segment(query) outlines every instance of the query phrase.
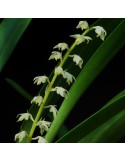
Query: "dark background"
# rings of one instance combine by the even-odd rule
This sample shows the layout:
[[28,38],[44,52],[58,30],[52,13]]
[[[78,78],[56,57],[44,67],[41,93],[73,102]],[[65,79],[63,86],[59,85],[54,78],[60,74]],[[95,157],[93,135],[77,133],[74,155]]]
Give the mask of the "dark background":
[[[33,84],[33,77],[44,74],[49,75],[56,64],[52,61],[47,61],[52,51],[52,49],[57,43],[62,42],[66,42],[70,45],[73,41],[69,36],[69,35],[77,33],[76,26],[80,20],[87,20],[90,25],[98,19],[44,19],[33,19],[18,43],[12,54],[10,58],[6,64],[1,74],[0,79],[0,99],[1,103],[0,116],[0,142],[14,142],[14,138],[15,134],[19,131],[21,124],[16,122],[16,118],[17,114],[26,112],[30,107],[30,102],[25,99],[14,90],[5,80],[5,78],[10,78],[18,83],[24,88],[34,97],[38,92],[40,88]],[[75,125],[79,123],[99,109],[109,100],[118,93],[125,88],[125,75],[124,71],[125,67],[125,56],[124,52],[125,50],[124,46],[119,52],[91,85],[88,89],[84,95],[76,105],[66,122],[69,129],[73,128]],[[84,109],[80,110],[78,106],[82,104]],[[124,138],[119,141],[120,142],[124,142]]]

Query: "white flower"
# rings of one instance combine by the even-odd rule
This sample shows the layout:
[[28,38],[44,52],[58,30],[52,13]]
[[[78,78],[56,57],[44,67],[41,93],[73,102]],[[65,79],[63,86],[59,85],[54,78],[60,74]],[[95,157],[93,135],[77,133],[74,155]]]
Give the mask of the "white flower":
[[73,60],[76,64],[77,65],[81,68],[82,68],[83,61],[81,57],[75,54],[74,55],[70,55],[70,57],[73,57]]
[[21,131],[21,132],[16,134],[15,136],[15,140],[14,138],[15,142],[18,138],[20,143],[23,139],[24,138],[27,136],[27,132],[25,131]]
[[38,138],[38,143],[48,143],[46,139],[44,137],[38,136],[34,138],[31,139],[33,140],[37,140]]
[[65,43],[60,43],[58,44],[54,47],[54,49],[57,48],[59,48],[57,49],[62,51],[66,49],[68,50],[68,45]]
[[62,60],[62,53],[61,53],[57,51],[53,51],[50,57],[49,56],[49,60],[54,59],[57,61],[58,59]]
[[50,108],[50,110],[49,111],[53,113],[54,120],[56,118],[57,112],[56,105],[49,105],[43,108]]
[[88,29],[89,27],[88,23],[85,21],[80,21],[76,28],[79,29],[80,27],[83,31],[83,29]]
[[67,71],[63,71],[63,73],[62,74],[64,79],[66,79],[66,81],[70,86],[70,83],[72,83],[74,78],[75,81],[75,77],[68,72]]
[[35,85],[35,83],[38,85],[42,84],[40,83],[45,83],[47,80],[49,83],[49,80],[47,76],[38,76],[33,79]]
[[90,39],[91,41],[92,39],[93,38],[86,36],[85,36],[78,34],[74,34],[76,35],[70,35],[70,37],[72,37],[76,39],[77,43],[77,45],[81,44],[83,42],[87,41],[88,44]]
[[39,95],[40,96],[36,96],[32,99],[31,103],[35,103],[39,105],[37,106],[40,106],[43,100],[43,97]]
[[54,89],[53,87],[51,91],[57,91],[55,92],[63,97],[67,97],[68,93],[69,92],[65,89],[61,87],[55,87]]
[[40,136],[39,135],[38,143],[48,143],[46,139]]
[[45,130],[47,132],[51,124],[51,122],[47,121],[46,122],[43,118],[43,120],[41,120],[37,123],[37,127],[38,125],[40,129],[40,132],[42,135]]
[[96,27],[92,27],[94,28],[96,33],[97,33],[97,37],[100,37],[104,42],[105,37],[107,34],[103,27],[99,26],[94,26]]
[[23,113],[18,115],[17,116],[17,117],[20,116],[18,120],[17,121],[17,122],[30,119],[33,121],[34,121],[34,120],[31,114],[29,113]]
[[55,68],[55,74],[59,75],[62,74],[63,70],[62,67],[58,66],[59,67]]

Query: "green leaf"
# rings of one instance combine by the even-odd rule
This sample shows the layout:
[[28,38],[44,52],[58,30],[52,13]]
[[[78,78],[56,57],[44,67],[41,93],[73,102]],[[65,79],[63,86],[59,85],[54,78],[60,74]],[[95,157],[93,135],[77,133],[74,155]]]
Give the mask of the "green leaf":
[[[77,126],[70,131],[57,141],[58,142],[60,143],[65,142],[73,143],[76,142],[93,142],[103,136],[103,142],[110,142],[117,139],[118,141],[118,137],[120,138],[125,132],[125,131],[120,132],[120,128],[124,126],[125,122],[122,118],[123,117],[119,118],[122,114],[121,113],[123,111],[125,107],[125,90],[123,91],[117,95],[112,99],[98,111],[88,118],[82,122]],[[115,130],[117,132],[116,129],[119,129],[119,133],[114,133]],[[120,119],[119,122],[117,119]],[[123,112],[123,116],[125,115]],[[118,115],[120,114],[120,116]],[[114,123],[114,127],[113,125]],[[116,120],[115,118],[116,117]],[[121,127],[120,126],[121,124]],[[102,129],[99,129],[100,128]],[[100,131],[97,131],[98,130]],[[110,135],[112,136],[109,136]]]
[[[80,45],[75,47],[75,50],[74,48],[73,53],[77,53],[79,55],[83,58],[84,58],[84,64],[86,64],[93,54],[102,43],[102,41],[98,38],[96,38],[95,34],[92,33],[94,32],[90,32],[88,36],[92,36],[93,40],[93,41],[88,44],[85,45],[83,44]],[[120,24],[123,19],[99,19],[98,21],[93,24],[94,25],[96,26],[97,25],[103,26],[106,30],[108,34],[108,35]],[[67,61],[64,66],[64,69],[68,69],[68,71],[77,77],[80,71],[80,69],[75,66],[71,61],[67,60]],[[58,102],[60,98],[58,95],[52,94],[51,94],[48,99],[47,104],[54,104]],[[28,122],[24,122],[21,128],[29,133],[31,126],[32,123],[29,120]],[[67,87],[67,85],[65,81],[63,80],[60,81],[60,78],[57,78],[55,85]],[[30,109],[30,113],[35,117],[38,110],[36,106],[36,105],[33,104]],[[47,84],[45,84],[40,91],[40,93],[43,97],[45,91],[46,85]],[[61,125],[61,123],[59,123],[59,127],[57,128],[55,134],[54,132],[54,136],[55,136],[57,132]],[[53,75],[53,71],[49,77],[51,81],[51,79]],[[63,117],[63,121],[60,122],[64,122],[65,119]],[[25,140],[22,142],[26,142],[26,138]],[[74,84],[78,82],[76,80],[76,82]],[[68,114],[70,111],[69,109],[69,111]],[[87,86],[89,86],[88,84]],[[53,129],[52,127],[51,129]],[[62,119],[62,116],[61,117]]]
[[103,124],[101,125],[92,132],[85,137],[79,141],[77,142],[81,143],[85,143],[83,142],[88,143],[97,142],[97,143],[101,142],[102,143],[106,142],[107,143],[118,142],[119,139],[125,135],[124,124],[125,126],[125,110],[123,110],[114,116],[109,120]]
[[69,92],[69,96],[63,102],[60,108],[57,116],[53,122],[46,136],[46,140],[49,142],[53,142],[52,141],[56,135],[60,127],[67,117],[76,103],[84,92],[85,92],[88,87],[97,76],[108,63],[118,51],[125,43],[125,39],[123,36],[125,33],[124,26],[125,28],[125,20],[123,20],[118,26],[108,37],[96,51],[92,56],[83,69],[77,78],[75,83],[72,86]]
[[10,85],[20,94],[25,98],[30,101],[31,101],[33,97],[23,88],[17,83],[14,81],[8,78],[4,79],[8,82],[6,83],[10,83],[8,84]]
[[12,52],[19,40],[22,35],[26,29],[29,24],[31,20],[31,18],[8,18],[4,19],[0,25],[0,72],[1,72],[3,68],[6,63]]

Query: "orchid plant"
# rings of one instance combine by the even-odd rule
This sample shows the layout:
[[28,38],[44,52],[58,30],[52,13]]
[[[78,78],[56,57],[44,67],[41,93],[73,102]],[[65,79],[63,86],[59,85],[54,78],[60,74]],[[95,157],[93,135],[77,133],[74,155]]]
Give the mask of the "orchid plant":
[[[65,99],[68,97],[69,93],[67,89],[65,87],[56,85],[56,87],[54,83],[59,75],[61,79],[65,79],[68,85],[70,85],[77,80],[68,70],[63,68],[63,66],[67,60],[68,59],[74,62],[74,66],[78,66],[81,70],[83,68],[84,62],[83,63],[84,58],[82,58],[76,53],[72,53],[73,49],[80,44],[85,43],[83,44],[89,43],[93,39],[88,35],[90,31],[94,31],[96,35],[96,37],[99,37],[103,42],[107,34],[104,28],[100,26],[96,26],[90,27],[87,21],[80,21],[77,26],[76,28],[81,30],[82,32],[83,33],[79,34],[70,35],[70,37],[75,38],[75,41],[71,47],[66,43],[62,42],[53,47],[54,51],[53,50],[48,60],[52,60],[59,61],[58,65],[55,68],[53,76],[51,80],[48,76],[44,75],[40,76],[36,76],[33,80],[34,84],[38,85],[45,84],[47,85],[45,90],[44,97],[39,94],[36,96],[31,100],[31,104],[36,104],[39,108],[35,118],[33,118],[32,114],[28,113],[30,112],[20,114],[17,116],[18,118],[17,122],[31,120],[32,124],[31,128],[29,133],[24,130],[23,130],[15,135],[15,141],[20,142],[22,142],[24,138],[27,138],[27,142],[31,142],[35,140],[39,143],[46,143],[48,142],[46,138],[45,137],[46,133],[50,131],[49,130],[53,121],[49,121],[45,119],[47,118],[42,116],[45,109],[47,110],[47,108],[51,114],[52,112],[53,120],[55,120],[58,115],[59,108],[57,107],[56,102],[53,106],[51,103],[48,105],[46,104],[49,97],[51,93],[55,93]],[[40,131],[40,133],[35,138],[34,135],[37,127]]]

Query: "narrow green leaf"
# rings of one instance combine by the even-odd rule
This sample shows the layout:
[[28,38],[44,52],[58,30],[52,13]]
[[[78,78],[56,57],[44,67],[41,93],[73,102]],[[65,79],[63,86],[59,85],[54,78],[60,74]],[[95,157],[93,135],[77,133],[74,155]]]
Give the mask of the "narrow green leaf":
[[[102,127],[102,125],[110,120],[115,116],[117,116],[120,112],[124,110],[125,106],[125,90],[123,91],[117,95],[112,99],[98,111],[94,114],[82,122],[77,126],[70,131],[57,141],[58,142],[60,143],[65,142],[73,143],[78,141],[82,139],[83,137],[88,136],[89,138],[89,134],[97,129],[95,128]],[[95,132],[97,133],[90,137],[92,138],[97,138],[98,134],[101,134],[98,132],[99,133]],[[119,134],[117,133],[113,135],[114,137],[111,136],[112,139],[117,136],[120,135],[120,136],[124,134]],[[110,128],[113,134],[113,130],[116,130],[111,128]],[[107,138],[109,138],[109,136],[104,137]],[[116,125],[117,126],[118,122]],[[109,129],[108,131],[110,131]],[[87,140],[86,141],[87,143]]]
[[12,52],[20,38],[26,29],[29,24],[31,20],[31,18],[20,18],[22,19],[16,18],[7,18],[5,19],[4,19],[0,25],[0,72],[1,72],[4,66]]
[[[101,125],[89,134],[79,141],[77,142],[82,143],[90,143],[95,142],[100,143],[98,142],[105,143],[103,142],[107,143],[118,142],[119,139],[125,135],[125,131],[124,127],[125,123],[125,109],[124,109],[103,124]],[[118,106],[117,108],[119,108]],[[124,106],[125,108],[125,105]]]
[[79,75],[76,81],[72,86],[69,92],[69,96],[63,102],[60,108],[57,116],[53,122],[46,136],[47,141],[50,142],[53,140],[60,127],[67,117],[74,106],[81,96],[92,82],[96,77],[102,70],[113,57],[118,51],[125,43],[125,39],[123,36],[125,33],[124,26],[125,28],[125,20],[123,20],[118,26],[103,43],[97,50],[84,67],[80,74]]
[[14,81],[8,78],[4,79],[8,82],[6,83],[9,83],[17,92],[23,96],[25,97],[23,98],[25,98],[30,101],[31,101],[33,97],[23,88],[18,84]]

